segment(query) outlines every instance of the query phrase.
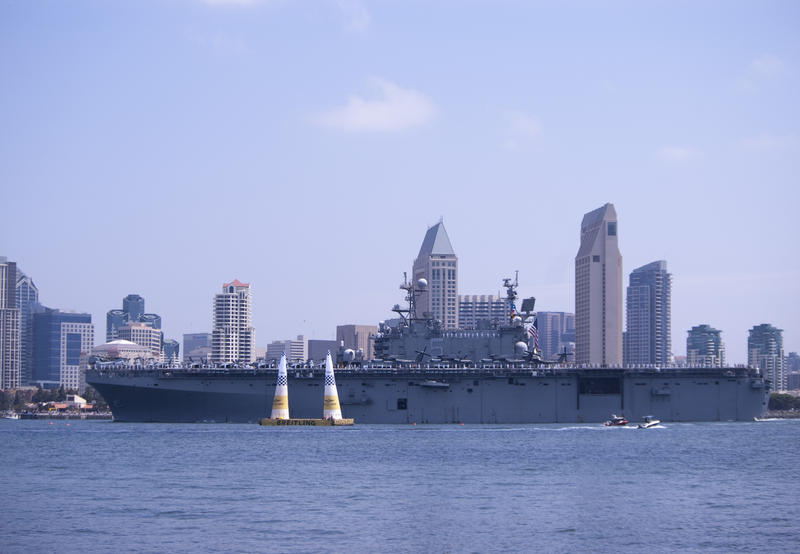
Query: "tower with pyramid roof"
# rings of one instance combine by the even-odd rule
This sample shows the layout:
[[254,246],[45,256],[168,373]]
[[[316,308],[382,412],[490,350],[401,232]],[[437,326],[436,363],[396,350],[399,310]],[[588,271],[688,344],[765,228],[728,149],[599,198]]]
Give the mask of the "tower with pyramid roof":
[[415,283],[423,277],[428,283],[427,289],[417,297],[417,305],[418,317],[426,313],[440,321],[445,329],[457,329],[459,316],[458,291],[458,259],[454,251],[442,221],[428,229],[417,257],[413,264],[412,274]]

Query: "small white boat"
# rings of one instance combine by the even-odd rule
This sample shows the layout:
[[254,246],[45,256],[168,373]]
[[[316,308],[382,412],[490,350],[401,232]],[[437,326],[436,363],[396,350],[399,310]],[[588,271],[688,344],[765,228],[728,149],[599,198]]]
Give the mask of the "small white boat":
[[14,412],[6,412],[8,413],[4,413],[2,417],[5,419],[9,419],[18,420],[20,419],[20,415],[18,413]]
[[607,420],[604,424],[606,426],[625,426],[629,423],[627,419],[622,416],[617,416],[616,414],[612,414],[611,419]]
[[638,426],[639,429],[648,429],[660,425],[661,422],[652,415],[642,417],[642,423],[639,423]]

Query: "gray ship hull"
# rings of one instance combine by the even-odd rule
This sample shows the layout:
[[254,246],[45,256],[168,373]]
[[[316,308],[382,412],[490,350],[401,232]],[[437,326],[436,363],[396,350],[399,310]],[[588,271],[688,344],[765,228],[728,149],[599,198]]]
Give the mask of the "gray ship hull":
[[[361,423],[594,423],[606,421],[613,412],[634,422],[649,414],[663,421],[750,421],[765,414],[769,392],[768,381],[743,368],[662,370],[578,369],[543,370],[534,368],[426,369],[365,369],[338,369],[336,377],[343,416]],[[86,382],[98,390],[108,403],[116,421],[137,422],[255,422],[270,415],[276,379],[276,370],[88,370]],[[323,370],[289,370],[290,415],[294,418],[321,418],[324,386]]]

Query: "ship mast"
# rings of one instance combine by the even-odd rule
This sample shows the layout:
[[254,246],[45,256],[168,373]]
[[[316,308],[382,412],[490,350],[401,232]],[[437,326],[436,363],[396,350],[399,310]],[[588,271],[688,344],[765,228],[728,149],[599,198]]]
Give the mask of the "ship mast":
[[427,287],[427,280],[421,279],[417,282],[417,286],[409,282],[407,277],[407,273],[403,272],[404,280],[399,289],[406,291],[406,295],[405,299],[408,305],[406,309],[397,304],[391,310],[395,312],[402,318],[404,324],[408,325],[412,321],[417,320],[417,312],[416,299],[417,295],[423,292]]

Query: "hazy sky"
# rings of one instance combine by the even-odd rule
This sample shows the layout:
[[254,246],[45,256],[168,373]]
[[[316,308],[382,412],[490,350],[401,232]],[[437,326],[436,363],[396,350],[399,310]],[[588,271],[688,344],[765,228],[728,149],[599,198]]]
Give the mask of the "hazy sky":
[[574,263],[582,214],[611,201],[616,206],[625,278],[633,268],[665,258],[674,278],[672,308],[673,352],[683,356],[687,329],[703,322],[722,329],[730,362],[745,362],[747,329],[765,321],[784,329],[785,351],[800,349],[800,2],[715,2],[347,1],[170,0],[130,2],[1,0],[0,7],[0,250],[36,281],[45,306],[92,312],[98,344],[105,338],[105,313],[131,292],[145,296],[147,310],[161,314],[166,337],[181,339],[184,332],[210,331],[213,294],[234,277],[253,284],[256,344],[303,335],[333,339],[337,323],[374,324],[388,316],[428,227],[442,217],[460,262],[460,294],[497,294],[502,278],[520,272],[520,294],[535,297],[540,310],[574,311]]

